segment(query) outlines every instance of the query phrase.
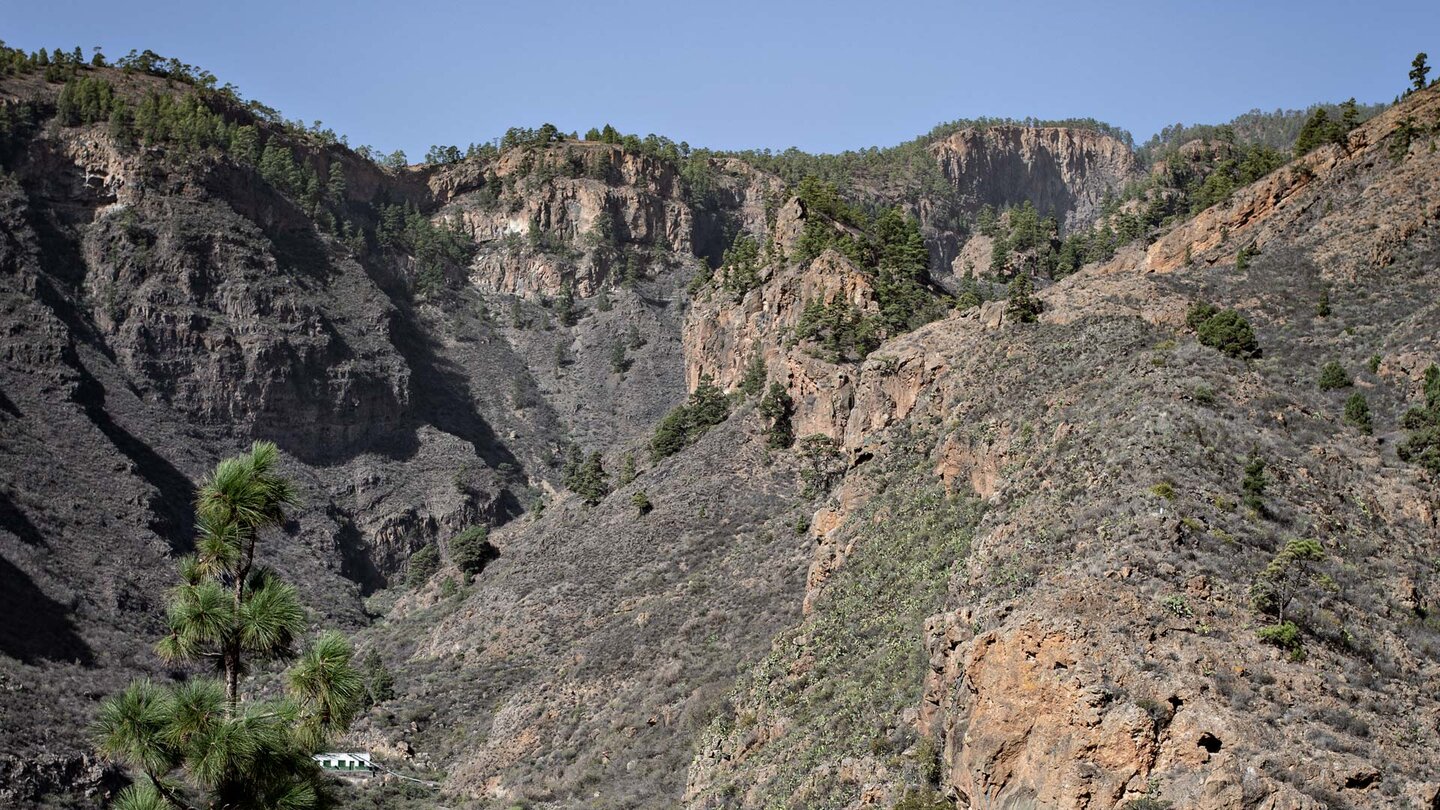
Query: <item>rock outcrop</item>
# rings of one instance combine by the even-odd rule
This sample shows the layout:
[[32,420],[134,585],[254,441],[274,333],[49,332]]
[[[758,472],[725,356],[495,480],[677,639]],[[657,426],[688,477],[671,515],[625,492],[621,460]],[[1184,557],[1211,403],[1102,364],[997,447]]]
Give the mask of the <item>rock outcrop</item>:
[[1141,176],[1134,155],[1126,144],[1106,133],[1078,128],[999,125],[989,127],[964,129],[930,145],[929,149],[960,198],[963,209],[973,213],[986,204],[998,209],[1017,205],[1024,201],[1031,202],[1042,215],[1054,215],[1067,229],[1093,223],[1107,194],[1118,194],[1127,183]]

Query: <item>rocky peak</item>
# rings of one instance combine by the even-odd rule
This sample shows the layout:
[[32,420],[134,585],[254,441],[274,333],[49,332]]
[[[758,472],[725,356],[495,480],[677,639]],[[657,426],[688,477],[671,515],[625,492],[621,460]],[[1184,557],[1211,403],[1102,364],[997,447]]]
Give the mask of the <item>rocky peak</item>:
[[1126,183],[1139,176],[1139,168],[1129,146],[1109,134],[1081,128],[1005,125],[961,130],[930,145],[930,151],[940,165],[944,175],[961,197],[963,211],[975,212],[985,204],[998,208],[1013,206],[1028,200],[1044,215],[1052,214],[1068,229],[1093,222],[1107,193],[1118,193]]

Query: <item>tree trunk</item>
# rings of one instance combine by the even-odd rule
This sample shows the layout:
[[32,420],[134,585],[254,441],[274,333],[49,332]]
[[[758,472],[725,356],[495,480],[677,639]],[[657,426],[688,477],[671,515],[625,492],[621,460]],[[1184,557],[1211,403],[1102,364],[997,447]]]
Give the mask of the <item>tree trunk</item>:
[[234,717],[238,704],[238,685],[241,662],[239,632],[240,614],[244,596],[244,584],[253,559],[254,541],[252,537],[249,543],[244,561],[241,568],[235,572],[233,615],[230,638],[225,640],[223,660],[225,669],[226,695],[229,714]]
[[238,685],[240,662],[238,647],[238,643],[232,642],[227,645],[223,658],[225,670],[226,695],[229,713],[232,717],[235,715],[238,704]]

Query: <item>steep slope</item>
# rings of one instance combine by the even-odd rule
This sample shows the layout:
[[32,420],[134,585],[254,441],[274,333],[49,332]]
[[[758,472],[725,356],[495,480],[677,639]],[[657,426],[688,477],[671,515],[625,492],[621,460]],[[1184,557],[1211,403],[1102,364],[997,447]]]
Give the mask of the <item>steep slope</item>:
[[[55,115],[65,84],[32,73],[0,79],[7,119],[35,122],[5,132],[1,263],[6,304],[3,391],[3,554],[7,605],[37,604],[39,620],[4,631],[4,751],[0,786],[6,801],[29,801],[53,789],[89,790],[114,779],[90,758],[84,735],[97,699],[138,673],[164,675],[147,646],[157,636],[173,558],[190,548],[192,483],[216,461],[258,437],[277,441],[304,500],[274,553],[301,583],[317,616],[351,630],[368,622],[361,597],[388,584],[417,549],[476,524],[502,524],[548,482],[572,422],[561,417],[597,392],[636,404],[621,416],[573,426],[582,438],[637,434],[682,395],[680,377],[655,358],[672,357],[665,323],[647,329],[668,290],[663,279],[639,278],[601,319],[613,335],[637,323],[626,393],[605,373],[565,387],[568,367],[544,376],[531,330],[503,324],[505,299],[486,298],[480,285],[417,294],[425,273],[438,268],[443,280],[472,270],[422,252],[443,237],[449,211],[432,223],[417,211],[438,208],[425,172],[388,173],[340,146],[259,118],[225,97],[176,79],[105,69],[77,69],[70,82],[103,82],[107,96],[169,111],[136,136],[99,123],[62,122]],[[600,360],[612,346],[596,337],[587,348],[585,327],[559,330],[583,359]],[[326,180],[317,199],[305,187],[305,174]],[[246,156],[242,130],[263,143]],[[527,318],[549,311],[526,301]],[[679,266],[667,248],[657,261]]]
[[[683,787],[691,740],[705,727],[738,668],[761,653],[772,636],[798,619],[808,545],[793,526],[805,514],[791,461],[767,457],[752,420],[738,416],[680,456],[660,462],[592,508],[572,497],[492,535],[501,557],[467,585],[446,591],[443,580],[464,581],[455,571],[443,571],[422,592],[402,597],[381,624],[361,637],[394,659],[398,697],[361,725],[357,738],[425,773],[445,775],[444,793],[502,807],[527,802],[613,808],[673,806]],[[652,508],[642,512],[630,503],[635,493],[645,493]]]
[[[48,787],[75,786],[76,761],[96,698],[138,672],[161,674],[143,639],[156,637],[173,557],[190,548],[192,482],[221,456],[261,436],[279,441],[306,500],[274,553],[304,584],[316,614],[347,627],[364,623],[360,594],[383,584],[427,535],[484,520],[502,520],[515,509],[503,468],[516,460],[494,436],[444,355],[418,328],[412,302],[399,295],[385,265],[365,265],[248,165],[170,140],[147,146],[122,146],[100,125],[65,126],[44,117],[8,159],[3,183],[5,328],[4,419],[5,591],[17,610],[29,599],[44,607],[40,624],[12,626],[5,634],[5,742],[7,770],[20,770],[5,781],[8,800],[26,800]],[[272,143],[347,178],[351,197],[335,203],[343,211],[382,181],[380,170],[341,149],[310,150],[271,129]],[[7,104],[53,111],[59,86],[32,75],[4,79]],[[93,71],[108,76],[120,93],[185,98],[189,88],[149,76]],[[457,472],[475,468],[469,488],[450,486]],[[54,773],[35,772],[51,753]]]
[[[643,433],[685,394],[679,338],[680,292],[704,252],[740,223],[764,222],[765,177],[719,160],[706,207],[693,211],[672,165],[622,148],[594,144],[528,145],[458,165],[387,172],[323,136],[283,126],[184,77],[72,66],[48,79],[36,72],[0,77],[4,116],[0,142],[5,322],[0,550],[8,605],[38,617],[3,631],[0,796],[8,803],[93,798],[116,784],[117,772],[90,754],[86,732],[97,700],[137,674],[171,677],[150,654],[176,558],[190,548],[193,482],[219,458],[260,437],[277,441],[303,500],[271,553],[299,581],[318,620],[353,630],[376,619],[363,598],[402,579],[411,553],[474,525],[498,526],[553,494],[565,445],[611,450]],[[137,112],[132,128],[106,124],[99,102]],[[592,157],[591,175],[569,161],[577,153]],[[83,91],[81,112],[59,113]],[[759,639],[780,627],[760,624]]]
[[[829,430],[855,465],[818,520],[806,621],[781,637],[734,694],[690,770],[689,806],[860,807],[909,800],[943,806],[1117,807],[1144,798],[1192,807],[1430,806],[1436,799],[1434,747],[1440,707],[1425,686],[1438,675],[1433,590],[1437,503],[1433,481],[1394,456],[1401,412],[1418,396],[1418,371],[1438,359],[1434,331],[1440,227],[1427,195],[1440,173],[1426,134],[1400,150],[1406,120],[1433,121],[1440,96],[1429,90],[1356,131],[1349,144],[1283,169],[1164,237],[1145,254],[1132,250],[1043,291],[1047,311],[1036,326],[1008,322],[1000,302],[934,323],[882,345],[853,375],[853,406]],[[1251,589],[1276,553],[1297,537],[1320,542],[1322,585],[1302,589],[1289,614],[1300,626],[1300,653],[1262,643],[1256,629],[1274,620],[1253,607]],[[1198,344],[1184,321],[1196,299],[1238,307],[1254,325],[1264,356],[1247,364]],[[1374,438],[1341,420],[1344,395],[1317,388],[1320,367],[1332,358],[1343,364],[1375,413]],[[1257,509],[1241,506],[1249,460],[1262,459],[1266,483]],[[1261,253],[1244,271],[1231,268],[1235,246],[1259,242]],[[1334,304],[1323,318],[1315,310],[1325,285]],[[1165,265],[1188,244],[1195,263]]]

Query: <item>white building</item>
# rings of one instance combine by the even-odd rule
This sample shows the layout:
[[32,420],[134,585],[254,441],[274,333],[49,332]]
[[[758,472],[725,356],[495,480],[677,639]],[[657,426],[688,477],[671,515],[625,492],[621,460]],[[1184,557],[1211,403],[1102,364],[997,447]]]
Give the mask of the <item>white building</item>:
[[372,764],[370,754],[361,752],[326,752],[316,754],[312,757],[324,771],[344,775],[366,775],[378,771],[377,767]]

